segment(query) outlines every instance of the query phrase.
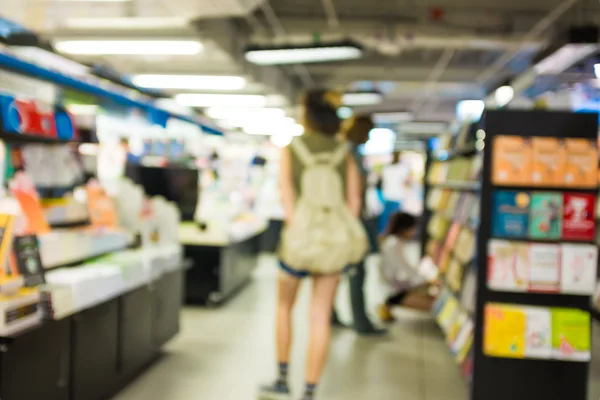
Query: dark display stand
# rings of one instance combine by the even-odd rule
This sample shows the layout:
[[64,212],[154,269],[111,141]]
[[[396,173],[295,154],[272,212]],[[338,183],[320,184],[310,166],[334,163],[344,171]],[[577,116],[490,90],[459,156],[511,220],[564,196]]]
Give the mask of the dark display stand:
[[[590,297],[573,295],[499,292],[488,289],[487,278],[488,242],[491,238],[492,193],[496,190],[543,190],[559,192],[577,192],[577,189],[564,189],[553,187],[518,187],[494,186],[491,181],[492,170],[493,138],[499,135],[514,135],[526,137],[540,136],[562,138],[587,138],[597,140],[598,114],[576,114],[564,112],[524,111],[488,111],[484,116],[483,122],[486,135],[481,196],[481,218],[477,248],[478,274],[475,341],[474,342],[474,362],[471,400],[528,400],[533,399],[556,400],[587,400],[589,363],[548,360],[490,358],[483,353],[483,342],[484,308],[487,303],[501,303],[525,305],[574,308],[590,311]],[[596,190],[588,190],[584,192],[596,194]]]
[[276,252],[278,247],[281,231],[283,227],[283,220],[269,220],[268,229],[261,235],[260,246],[260,250],[263,252],[272,253]]
[[164,275],[153,283],[59,321],[48,322],[14,337],[0,338],[0,399],[5,400],[103,400],[108,399],[130,381],[158,355],[163,344],[178,333],[179,327],[179,313],[181,308],[184,271],[178,270]]
[[193,261],[193,266],[187,272],[185,298],[187,303],[194,304],[218,304],[225,300],[249,281],[251,275],[257,264],[260,247],[261,234],[257,234],[245,240],[224,246],[214,246],[184,245],[185,258]]

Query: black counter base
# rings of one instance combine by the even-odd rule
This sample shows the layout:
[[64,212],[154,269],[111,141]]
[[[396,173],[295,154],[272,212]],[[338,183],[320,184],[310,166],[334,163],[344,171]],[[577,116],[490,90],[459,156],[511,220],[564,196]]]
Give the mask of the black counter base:
[[164,275],[152,284],[136,289],[117,298],[59,321],[48,322],[21,335],[0,339],[0,399],[5,400],[107,400],[134,379],[158,358],[162,346],[179,332],[179,315],[182,302],[184,271],[178,270]]

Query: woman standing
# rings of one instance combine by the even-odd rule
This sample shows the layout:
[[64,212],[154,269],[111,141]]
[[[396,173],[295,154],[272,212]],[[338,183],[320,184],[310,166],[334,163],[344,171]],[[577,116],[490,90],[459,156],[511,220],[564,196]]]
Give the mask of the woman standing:
[[[347,128],[344,131],[344,136],[348,143],[350,153],[358,168],[361,178],[361,186],[362,190],[361,194],[362,200],[361,218],[368,235],[371,251],[377,252],[377,215],[369,215],[366,205],[366,200],[368,171],[365,166],[363,157],[359,151],[359,147],[365,144],[369,139],[369,134],[374,127],[374,124],[371,117],[366,115],[356,117],[349,121]],[[351,305],[353,317],[353,326],[357,333],[364,335],[379,335],[384,334],[388,331],[375,327],[366,314],[365,305],[364,287],[366,276],[365,261],[364,259],[352,267],[349,272]],[[337,316],[334,316],[334,324],[341,325]]]
[[337,115],[340,99],[338,94],[319,89],[308,91],[303,102],[305,135],[295,139],[289,147],[283,150],[280,168],[280,192],[285,215],[285,226],[282,234],[280,250],[280,274],[278,282],[277,319],[277,360],[279,367],[279,375],[275,383],[261,388],[260,399],[287,399],[290,395],[287,376],[292,336],[291,321],[292,310],[301,281],[305,278],[312,278],[312,298],[310,310],[310,336],[305,375],[306,383],[303,400],[313,400],[327,357],[331,333],[331,319],[334,300],[341,274],[346,267],[362,259],[368,248],[367,238],[358,218],[361,210],[361,178],[356,164],[348,153],[346,144],[336,139],[341,123]]

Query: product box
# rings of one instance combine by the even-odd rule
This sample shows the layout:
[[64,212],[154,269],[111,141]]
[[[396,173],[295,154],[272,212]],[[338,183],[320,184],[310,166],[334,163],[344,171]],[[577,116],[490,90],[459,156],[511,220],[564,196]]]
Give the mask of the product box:
[[595,216],[596,196],[591,194],[565,193],[563,199],[562,240],[578,240],[593,241],[595,238],[595,227],[596,225]]
[[560,239],[561,235],[562,227],[563,196],[560,193],[546,192],[534,192],[531,197],[529,224],[529,237],[536,239]]
[[561,263],[561,247],[557,244],[544,244],[534,243],[530,245],[529,290],[533,292],[539,292],[556,293],[560,291],[561,277],[560,269]]
[[492,226],[492,235],[501,238],[523,238],[527,237],[529,221],[529,209],[531,200],[529,194],[525,192],[507,191],[495,191],[493,195]]
[[538,186],[562,186],[566,165],[566,151],[561,142],[558,138],[542,137],[535,137],[531,139],[533,151],[532,156],[533,160],[532,177],[532,184]]
[[496,136],[494,142],[492,164],[492,182],[497,185],[509,185],[522,186],[531,184],[532,170],[532,149],[531,144],[528,139],[520,136]]
[[529,358],[550,359],[552,356],[552,314],[550,310],[546,308],[526,307],[527,325],[525,349],[525,357]]
[[561,360],[588,362],[591,358],[590,350],[591,348],[591,322],[590,313],[575,309],[570,309],[556,308],[552,310],[552,350],[553,358]]
[[595,245],[579,244],[563,244],[561,247],[561,293],[588,295],[594,295],[597,278],[598,254],[598,247]]
[[491,357],[510,358],[524,358],[526,353],[527,314],[525,309],[515,306],[496,304],[488,304],[485,306],[484,321],[484,354]]
[[565,139],[566,157],[566,164],[564,180],[564,185],[569,187],[584,188],[596,188],[598,185],[598,153],[596,145],[593,140],[583,139]]
[[488,288],[501,291],[526,292],[529,288],[529,245],[526,243],[520,243],[494,239],[488,242]]

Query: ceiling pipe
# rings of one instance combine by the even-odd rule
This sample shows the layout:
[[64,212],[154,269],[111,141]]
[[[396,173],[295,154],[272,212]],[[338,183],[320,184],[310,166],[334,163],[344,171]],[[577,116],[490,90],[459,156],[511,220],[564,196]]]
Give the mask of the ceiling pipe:
[[333,2],[335,0],[322,0],[323,6],[326,14],[329,27],[335,29],[339,28],[340,24],[340,23],[335,6]]
[[486,84],[496,75],[522,51],[524,43],[538,39],[540,35],[547,30],[580,0],[565,0],[554,9],[545,17],[541,20],[527,33],[523,37],[521,41],[514,44],[510,47],[508,51],[493,64],[476,77],[476,81],[482,85]]
[[417,99],[412,108],[415,116],[418,116],[421,111],[430,99],[433,91],[437,83],[444,73],[452,60],[456,51],[455,49],[446,49],[430,73],[425,83],[424,91],[425,95],[423,98]]

